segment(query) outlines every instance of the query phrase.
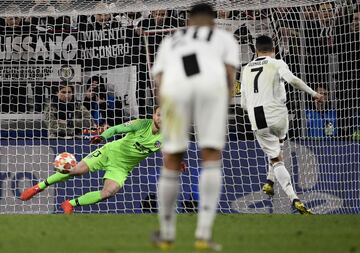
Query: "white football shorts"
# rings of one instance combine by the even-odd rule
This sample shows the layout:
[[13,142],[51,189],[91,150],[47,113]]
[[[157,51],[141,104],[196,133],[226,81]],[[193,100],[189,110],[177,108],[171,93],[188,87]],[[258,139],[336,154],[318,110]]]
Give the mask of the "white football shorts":
[[196,82],[196,78],[192,81],[186,81],[182,83],[162,84],[160,92],[161,102],[161,106],[162,124],[161,129],[163,136],[163,146],[162,150],[166,153],[174,154],[186,151],[189,139],[189,132],[193,122],[196,130],[198,144],[200,148],[212,148],[222,150],[225,144],[225,137],[227,129],[228,105],[228,90],[226,84],[222,82]]
[[280,140],[286,139],[285,138],[288,131],[288,125],[289,127],[288,118],[286,117],[280,119],[277,123],[269,127],[255,131],[255,135],[258,142],[260,146],[267,156],[271,159],[276,158],[280,155],[281,151],[281,145]]

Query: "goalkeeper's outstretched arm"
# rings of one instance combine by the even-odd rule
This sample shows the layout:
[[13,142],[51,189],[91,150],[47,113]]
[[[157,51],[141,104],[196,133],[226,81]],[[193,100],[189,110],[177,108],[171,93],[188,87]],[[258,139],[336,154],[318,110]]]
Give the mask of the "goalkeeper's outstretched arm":
[[127,133],[136,131],[142,127],[143,125],[143,121],[141,120],[135,120],[127,122],[126,123],[114,126],[109,128],[101,134],[101,136],[103,139],[107,139],[117,134]]

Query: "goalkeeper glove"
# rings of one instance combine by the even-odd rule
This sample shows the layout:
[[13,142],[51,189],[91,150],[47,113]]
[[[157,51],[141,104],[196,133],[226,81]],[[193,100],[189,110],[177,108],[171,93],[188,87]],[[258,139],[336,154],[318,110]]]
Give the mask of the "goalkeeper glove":
[[104,137],[100,136],[102,135],[97,135],[92,137],[91,138],[90,143],[93,144],[98,144],[105,140]]

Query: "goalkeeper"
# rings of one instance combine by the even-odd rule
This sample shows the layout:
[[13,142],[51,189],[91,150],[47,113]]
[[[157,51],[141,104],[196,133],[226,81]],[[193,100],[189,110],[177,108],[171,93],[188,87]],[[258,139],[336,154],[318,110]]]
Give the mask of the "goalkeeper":
[[21,194],[20,199],[24,201],[28,200],[51,185],[60,182],[65,181],[74,176],[82,175],[86,173],[101,170],[105,170],[103,190],[98,191],[89,192],[77,198],[63,202],[61,206],[65,214],[72,214],[74,207],[93,204],[114,196],[120,190],[129,174],[137,164],[153,153],[160,149],[162,137],[160,134],[160,127],[161,121],[160,108],[156,106],[152,119],[141,119],[135,120],[109,128],[100,135],[92,137],[91,144],[98,144],[116,134],[127,133],[122,139],[110,142],[92,152],[78,163],[78,164],[69,174],[55,173],[45,180],[27,189]]

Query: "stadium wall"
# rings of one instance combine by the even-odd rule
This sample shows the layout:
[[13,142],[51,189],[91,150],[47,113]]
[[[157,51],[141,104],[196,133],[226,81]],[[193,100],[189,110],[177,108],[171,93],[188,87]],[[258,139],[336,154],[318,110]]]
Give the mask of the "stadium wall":
[[[76,154],[77,161],[97,147],[84,144],[83,140],[2,140],[0,150],[0,213],[61,213],[60,206],[62,201],[100,188],[102,184],[102,173],[94,173],[51,187],[29,202],[24,203],[17,199],[23,186],[33,184],[53,173],[51,164],[56,154],[66,151]],[[294,142],[286,143],[285,148],[286,166],[291,169],[292,179],[297,192],[315,212],[336,214],[341,213],[347,214],[360,212],[360,172],[359,165],[360,155],[359,151],[360,143],[355,143],[335,141],[315,141]],[[223,154],[224,160],[224,186],[218,210],[225,213],[231,212],[248,213],[288,213],[292,212],[289,201],[284,194],[276,188],[276,197],[269,199],[261,190],[261,186],[265,179],[267,163],[262,152],[255,141],[242,141],[236,142],[230,141]],[[139,213],[143,212],[141,202],[151,193],[156,193],[156,183],[162,161],[159,154],[155,154],[141,164],[129,177],[124,187],[116,197],[97,205],[77,208],[77,212],[88,213]],[[188,170],[182,174],[182,193],[179,199],[179,212],[183,212],[182,204],[184,200],[197,200],[198,166],[198,148],[191,143],[187,158]]]

